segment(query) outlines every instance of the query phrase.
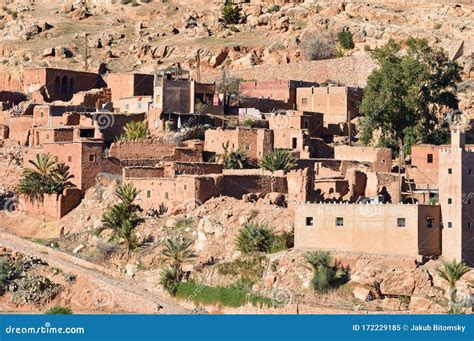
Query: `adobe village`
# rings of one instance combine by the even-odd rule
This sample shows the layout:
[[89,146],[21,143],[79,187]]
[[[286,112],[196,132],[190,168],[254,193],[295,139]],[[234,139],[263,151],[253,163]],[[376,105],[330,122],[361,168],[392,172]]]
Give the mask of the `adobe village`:
[[111,1],[3,1],[0,22],[0,312],[44,312],[54,310],[77,313],[291,314],[364,313],[472,313],[474,286],[474,116],[474,4],[472,0],[416,1],[253,1]]

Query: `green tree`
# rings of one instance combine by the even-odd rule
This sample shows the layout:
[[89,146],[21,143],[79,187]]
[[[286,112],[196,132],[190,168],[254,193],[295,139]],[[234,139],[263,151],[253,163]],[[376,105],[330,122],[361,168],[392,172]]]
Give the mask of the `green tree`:
[[406,41],[407,47],[406,54],[400,54],[401,46],[391,40],[384,46],[373,51],[372,55],[379,67],[369,76],[360,110],[363,115],[361,126],[360,139],[364,144],[368,144],[374,140],[375,136],[379,136],[378,145],[384,147],[392,147],[396,153],[400,146],[405,146],[405,152],[409,152],[412,144],[417,143],[428,143],[439,144],[446,143],[449,138],[449,126],[445,118],[446,114],[458,109],[457,88],[457,83],[460,79],[460,68],[457,63],[449,60],[443,50],[430,47],[426,40],[411,38]]
[[174,237],[166,239],[164,243],[164,248],[161,253],[167,264],[169,264],[169,268],[165,269],[161,272],[160,283],[170,294],[175,294],[178,284],[182,281],[184,274],[182,267],[183,263],[190,261],[198,256],[192,251],[193,241],[187,237],[174,236]]
[[132,204],[138,195],[138,190],[131,184],[125,184],[120,186],[119,186],[115,192],[116,197],[120,200],[120,202],[108,208],[102,217],[102,225],[95,231],[95,235],[99,235],[106,230],[111,230],[112,232],[111,240],[125,241],[127,248],[127,256],[129,256],[131,251],[137,247],[137,240],[135,232],[135,228],[138,223],[138,217],[136,213],[139,207]]
[[332,265],[332,258],[330,252],[319,251],[316,251],[305,254],[305,258],[314,272],[312,283],[314,290],[321,293],[327,292],[330,289],[348,280],[349,275],[348,270],[338,264]]
[[35,160],[28,161],[34,168],[27,168],[24,170],[17,189],[18,192],[27,196],[30,201],[42,201],[45,194],[54,194],[58,195],[62,194],[65,189],[75,187],[70,181],[73,177],[69,172],[69,167],[61,163],[56,162],[51,154],[37,154]]
[[238,6],[234,6],[234,5],[230,3],[226,3],[223,8],[221,14],[223,23],[226,25],[234,24],[238,24],[240,19],[241,19],[241,10]]
[[126,141],[134,141],[148,138],[150,134],[145,122],[141,121],[132,121],[128,123],[124,126],[124,131],[120,137],[119,140]]
[[262,252],[269,253],[271,250],[275,240],[275,236],[272,230],[271,230],[265,225],[260,225],[253,223],[248,223],[240,230],[235,242],[236,248],[244,254],[248,254],[254,252]]
[[274,151],[263,156],[260,162],[260,167],[267,170],[271,171],[275,171],[282,170],[286,172],[294,168],[296,165],[294,156],[288,151],[283,149],[275,149]]
[[349,50],[354,48],[353,35],[350,31],[342,31],[338,33],[338,41],[340,45],[343,49]]
[[450,261],[452,262],[446,261],[442,263],[442,267],[438,267],[435,272],[442,278],[448,282],[449,287],[451,295],[451,302],[454,302],[456,297],[456,283],[471,269],[462,262],[458,262],[455,260]]

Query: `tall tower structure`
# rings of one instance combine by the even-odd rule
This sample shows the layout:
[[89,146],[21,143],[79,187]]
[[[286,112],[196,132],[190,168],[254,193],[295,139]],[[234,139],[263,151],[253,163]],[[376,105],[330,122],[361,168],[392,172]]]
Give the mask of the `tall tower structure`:
[[443,226],[442,235],[442,255],[445,260],[452,260],[463,261],[470,266],[474,266],[474,153],[467,148],[465,142],[466,138],[464,128],[460,125],[451,129],[451,144],[449,147],[440,149],[439,160],[439,202],[441,206],[441,210]]

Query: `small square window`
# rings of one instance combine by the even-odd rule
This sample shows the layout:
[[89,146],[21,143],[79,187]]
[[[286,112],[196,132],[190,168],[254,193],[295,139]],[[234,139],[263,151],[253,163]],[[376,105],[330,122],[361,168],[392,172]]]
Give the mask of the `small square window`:
[[313,226],[313,217],[306,217],[306,226]]
[[72,156],[68,156],[68,162],[72,162]]
[[448,168],[448,174],[452,174],[452,168]]
[[452,204],[452,198],[448,198],[448,204]]
[[336,217],[336,226],[340,227],[344,226],[343,218],[341,217]]
[[96,156],[92,154],[90,155],[89,156],[89,161],[91,162],[95,162],[96,158]]
[[169,197],[168,192],[165,192],[165,199],[169,199]]
[[184,187],[184,190],[187,190],[187,185],[184,185],[183,189]]
[[151,198],[151,191],[149,190],[147,190],[147,198]]
[[468,169],[468,175],[472,175],[472,169]]
[[301,101],[302,105],[307,105],[308,103],[308,98],[302,98],[302,103]]
[[434,219],[432,218],[427,218],[427,228],[433,228],[434,223]]
[[140,109],[141,109],[141,102],[138,102],[137,104],[137,108]]
[[431,163],[429,164],[433,163],[433,154],[427,154],[427,163]]
[[304,129],[308,129],[309,128],[309,124],[308,120],[304,120]]
[[452,228],[452,222],[448,222],[448,228]]
[[473,228],[472,227],[472,226],[471,222],[468,222],[467,227],[469,229]]
[[405,218],[397,218],[397,226],[400,227],[405,227],[406,222]]
[[125,106],[125,110],[128,111],[129,109],[129,104],[126,104]]

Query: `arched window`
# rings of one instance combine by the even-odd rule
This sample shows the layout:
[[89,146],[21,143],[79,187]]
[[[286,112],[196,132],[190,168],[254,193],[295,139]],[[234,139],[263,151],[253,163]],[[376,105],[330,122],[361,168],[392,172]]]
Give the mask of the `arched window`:
[[56,77],[54,83],[54,90],[56,94],[59,94],[61,90],[60,79],[59,77]]
[[69,84],[69,93],[72,94],[74,93],[74,80],[75,79],[71,78]]
[[63,94],[67,94],[68,92],[68,78],[65,76],[63,76],[62,80],[61,93]]

